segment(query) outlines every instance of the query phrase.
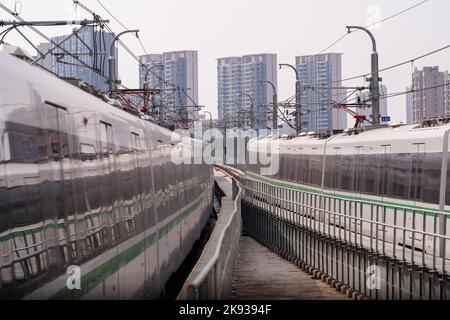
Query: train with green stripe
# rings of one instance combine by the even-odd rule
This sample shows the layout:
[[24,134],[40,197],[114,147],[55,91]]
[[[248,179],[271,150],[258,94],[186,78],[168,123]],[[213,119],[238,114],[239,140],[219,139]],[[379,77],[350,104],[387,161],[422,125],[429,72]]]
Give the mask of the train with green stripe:
[[158,299],[172,274],[178,269],[191,250],[209,220],[212,207],[214,180],[211,165],[193,164],[190,152],[179,153],[177,149],[192,150],[194,140],[165,129],[142,117],[107,103],[107,99],[94,96],[42,69],[32,65],[21,55],[15,55],[0,51],[0,299]]
[[[247,178],[264,183],[258,187],[265,188],[270,185],[282,188],[286,194],[291,190],[299,190],[308,195],[301,199],[293,199],[303,208],[316,208],[348,216],[348,220],[341,216],[321,222],[369,236],[389,241],[395,245],[433,257],[437,256],[446,260],[450,258],[450,243],[447,239],[450,232],[450,159],[449,153],[450,117],[443,117],[435,119],[428,119],[419,124],[410,125],[396,124],[374,128],[351,129],[339,134],[331,134],[303,133],[297,136],[265,137],[251,140],[247,147]],[[336,208],[339,199],[352,200],[349,208]],[[314,203],[314,195],[328,196],[330,201],[323,203]],[[363,216],[352,219],[353,212],[363,212]],[[271,151],[271,163],[267,162],[266,149]],[[374,228],[370,225],[370,220],[384,227]],[[382,206],[378,213],[373,211],[377,204]],[[260,161],[262,150],[266,161]],[[271,189],[260,189],[261,195]],[[357,221],[369,221],[363,223]]]

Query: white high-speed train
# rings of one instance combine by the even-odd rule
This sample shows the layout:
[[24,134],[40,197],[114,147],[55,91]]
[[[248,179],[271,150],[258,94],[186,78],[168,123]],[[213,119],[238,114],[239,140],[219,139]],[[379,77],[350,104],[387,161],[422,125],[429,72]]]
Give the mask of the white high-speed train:
[[[289,190],[299,190],[312,195],[325,195],[335,199],[354,200],[361,204],[362,219],[399,227],[394,237],[393,232],[394,228],[383,228],[379,230],[379,236],[398,245],[438,256],[443,248],[446,253],[446,259],[450,258],[450,242],[443,243],[435,236],[423,236],[418,232],[414,237],[413,232],[400,232],[400,227],[425,231],[430,235],[444,234],[448,235],[450,231],[450,219],[438,213],[443,212],[450,212],[450,159],[449,152],[450,118],[441,118],[414,125],[393,125],[370,130],[353,130],[336,135],[321,136],[313,133],[296,137],[268,138],[253,139],[249,144],[247,156],[250,163],[252,159],[258,159],[257,152],[275,141],[278,145],[271,157],[279,159],[279,169],[264,177],[261,170],[269,166],[258,164],[247,164],[247,174],[249,178]],[[370,223],[358,224],[356,230],[353,222],[351,228],[368,236],[372,234]],[[299,199],[301,205],[314,207],[313,196]],[[387,212],[371,213],[371,207],[380,203]],[[327,202],[324,204],[323,210],[334,210]],[[349,207],[345,214],[353,214],[351,210],[357,210]],[[329,221],[325,223],[337,225],[337,221]]]
[[[173,149],[182,143],[187,151],[191,146],[191,138],[182,137],[105,102],[98,98],[15,56],[0,51],[0,299],[127,299],[158,298],[168,279],[179,267],[206,225],[211,213],[214,182],[211,166],[190,164],[191,157],[183,153],[186,163],[176,164],[171,157]],[[76,279],[72,278],[74,286],[67,286],[69,266],[79,266],[81,288],[77,288]]]

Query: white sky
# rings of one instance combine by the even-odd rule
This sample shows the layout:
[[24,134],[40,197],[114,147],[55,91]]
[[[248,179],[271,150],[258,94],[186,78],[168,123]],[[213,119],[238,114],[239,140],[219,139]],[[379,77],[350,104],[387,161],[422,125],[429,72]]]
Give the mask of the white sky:
[[[217,90],[216,59],[227,56],[260,53],[278,53],[278,63],[295,63],[294,56],[318,53],[346,32],[345,25],[366,25],[373,21],[387,17],[421,1],[419,0],[276,0],[189,0],[154,1],[132,0],[103,0],[104,4],[129,28],[141,30],[140,36],[148,52],[155,53],[176,50],[199,50],[199,68],[200,104],[217,115]],[[380,56],[380,67],[392,65],[450,44],[450,0],[430,0],[415,9],[381,24],[374,32],[377,39]],[[365,33],[353,33],[330,50],[343,53],[343,76],[347,77],[362,74],[370,71],[371,42]],[[23,7],[20,15],[27,20],[60,20],[75,18],[74,7],[71,0],[21,0]],[[404,90],[410,84],[412,65],[407,65],[381,74],[390,93]],[[127,87],[138,87],[138,64],[122,49],[120,55],[120,76]],[[294,74],[288,70],[279,71],[278,82],[280,99],[288,98],[294,94]],[[443,70],[450,69],[450,49],[414,63],[418,67],[437,65]],[[405,120],[405,97],[389,99],[389,111],[393,121]],[[111,26],[116,33],[123,30],[99,5],[96,0],[81,0],[84,4],[105,18],[111,20]],[[129,47],[138,55],[144,54],[137,40],[131,36],[123,37]],[[30,48],[18,34],[9,34],[6,42]],[[59,35],[70,31],[70,27],[41,29],[49,36]],[[40,42],[41,38],[26,30],[33,42]],[[15,0],[0,0],[4,4],[13,9]],[[12,19],[4,11],[0,10],[0,19]],[[356,80],[345,84],[359,86],[363,84],[362,80]],[[83,18],[91,18],[79,7],[77,12]]]

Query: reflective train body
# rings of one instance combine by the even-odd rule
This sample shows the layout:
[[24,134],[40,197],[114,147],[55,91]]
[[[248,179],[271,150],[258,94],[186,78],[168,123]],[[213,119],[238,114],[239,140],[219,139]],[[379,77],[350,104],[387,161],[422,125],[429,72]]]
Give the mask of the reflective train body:
[[126,299],[157,298],[163,290],[168,278],[176,271],[199,237],[210,216],[214,184],[211,166],[190,164],[191,157],[186,155],[185,163],[174,162],[171,156],[175,146],[182,144],[190,148],[192,140],[178,135],[112,106],[66,82],[13,56],[0,52],[0,299]]
[[[304,191],[309,193],[356,201],[362,205],[363,219],[382,221],[389,225],[400,225],[410,229],[416,228],[432,234],[447,234],[450,227],[450,221],[437,212],[450,212],[450,166],[449,145],[450,123],[446,120],[435,125],[409,125],[395,126],[363,131],[356,134],[350,132],[320,139],[316,135],[279,139],[272,159],[279,158],[279,169],[270,175],[263,176],[261,172],[266,166],[259,164],[247,165],[248,176],[259,181],[271,183],[284,188]],[[450,247],[440,248],[440,243],[433,237],[413,236],[412,232],[400,233],[394,236],[390,228],[385,229],[385,239],[395,239],[397,245],[416,249],[431,254],[445,250],[446,257],[450,257]],[[258,149],[276,141],[269,138],[251,140],[247,149],[248,160],[257,158]],[[385,218],[379,218],[385,213],[375,216],[371,210],[371,204],[386,204]],[[370,224],[365,224],[365,230],[359,230],[362,226],[351,226],[367,235],[371,235]],[[334,210],[331,205],[325,204],[324,210]],[[326,223],[338,226],[338,221],[326,221]],[[398,215],[405,210],[410,214]],[[310,202],[304,206],[314,206]]]

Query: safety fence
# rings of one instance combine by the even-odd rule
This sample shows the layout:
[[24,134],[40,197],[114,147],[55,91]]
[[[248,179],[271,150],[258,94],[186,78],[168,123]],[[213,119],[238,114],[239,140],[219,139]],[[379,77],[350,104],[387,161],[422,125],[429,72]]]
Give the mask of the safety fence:
[[244,190],[242,205],[244,231],[264,245],[312,274],[354,298],[391,299],[399,300],[404,299],[448,299],[450,291],[449,264],[450,237],[448,233],[449,215],[445,213],[350,198],[328,195],[324,193],[283,187],[269,181],[262,181],[247,177],[240,180]]

